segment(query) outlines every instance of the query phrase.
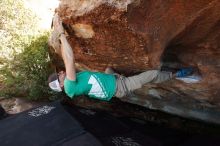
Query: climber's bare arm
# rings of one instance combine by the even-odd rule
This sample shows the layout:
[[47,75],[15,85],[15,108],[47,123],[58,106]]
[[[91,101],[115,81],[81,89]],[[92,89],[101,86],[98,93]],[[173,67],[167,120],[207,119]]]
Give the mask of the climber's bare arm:
[[73,51],[71,47],[66,38],[65,34],[62,33],[60,37],[61,45],[61,51],[63,60],[65,65],[66,71],[66,77],[70,80],[76,80],[76,76],[75,61]]
[[57,31],[60,37],[61,45],[60,44],[61,48],[61,52],[63,60],[65,65],[66,73],[66,77],[71,80],[76,80],[76,74],[75,65],[75,61],[72,48],[71,47],[67,40],[67,39],[64,33],[65,32],[63,27],[62,22],[59,16],[57,15],[59,14],[55,14],[54,18],[53,19],[54,31]]

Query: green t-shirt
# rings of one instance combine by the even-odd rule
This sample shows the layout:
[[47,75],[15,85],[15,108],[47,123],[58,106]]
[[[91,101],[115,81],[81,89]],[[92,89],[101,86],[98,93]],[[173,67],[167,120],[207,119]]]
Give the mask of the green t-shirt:
[[98,72],[83,71],[76,74],[76,79],[75,81],[65,78],[64,83],[64,89],[66,94],[71,98],[81,95],[88,95],[89,97],[98,99],[108,101],[114,96],[116,89],[116,79],[114,75],[110,74],[106,74]]

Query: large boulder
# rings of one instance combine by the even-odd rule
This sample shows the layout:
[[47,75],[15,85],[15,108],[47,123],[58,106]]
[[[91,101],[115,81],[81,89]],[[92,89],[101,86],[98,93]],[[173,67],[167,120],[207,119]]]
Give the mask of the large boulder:
[[202,76],[201,82],[194,84],[188,84],[177,80],[173,80],[162,84],[148,84],[141,89],[136,91],[134,97],[127,97],[122,100],[150,108],[157,109],[186,117],[197,118],[211,122],[220,123],[220,47],[220,0],[174,0],[170,1],[154,0],[62,0],[57,11],[63,22],[66,30],[69,35],[68,39],[74,51],[76,61],[78,66],[91,70],[102,71],[108,66],[112,67],[118,72],[127,75],[131,75],[145,70],[159,68],[161,65],[176,68],[184,66],[193,66],[198,68]]

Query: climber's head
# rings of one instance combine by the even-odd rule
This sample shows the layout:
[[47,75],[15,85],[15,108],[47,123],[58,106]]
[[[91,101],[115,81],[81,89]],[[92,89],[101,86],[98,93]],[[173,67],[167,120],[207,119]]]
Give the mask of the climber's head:
[[66,76],[66,75],[65,71],[61,71],[58,73],[54,73],[50,75],[48,79],[49,87],[53,90],[57,92],[61,92],[63,90],[64,86],[64,80]]

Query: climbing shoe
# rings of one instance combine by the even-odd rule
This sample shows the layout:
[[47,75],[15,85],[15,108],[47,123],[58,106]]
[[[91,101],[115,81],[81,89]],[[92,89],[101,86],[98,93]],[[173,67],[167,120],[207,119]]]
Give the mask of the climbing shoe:
[[188,75],[190,76],[180,77],[178,79],[178,77],[175,79],[180,80],[186,83],[197,83],[201,81],[202,79],[201,75]]
[[187,68],[182,68],[178,70],[175,74],[176,77],[179,78],[188,76],[193,74],[194,70],[194,68],[190,67],[185,67]]

